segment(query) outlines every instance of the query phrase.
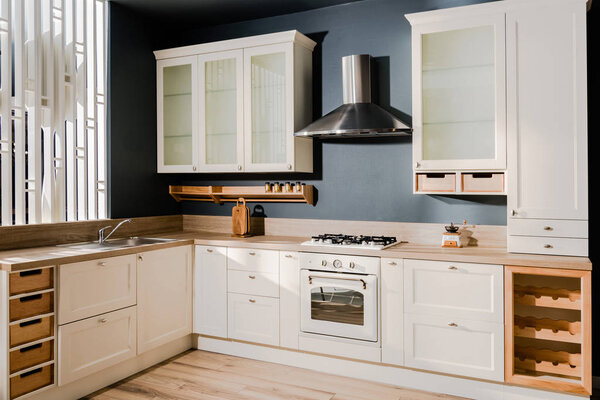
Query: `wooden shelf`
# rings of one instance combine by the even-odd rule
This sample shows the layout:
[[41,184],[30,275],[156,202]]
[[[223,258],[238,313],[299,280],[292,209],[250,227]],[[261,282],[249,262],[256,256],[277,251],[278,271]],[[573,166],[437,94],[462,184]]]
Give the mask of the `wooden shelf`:
[[581,321],[572,322],[564,320],[555,320],[548,318],[522,317],[515,315],[514,320],[514,336],[519,337],[548,340],[572,343],[581,343]]
[[514,300],[516,304],[543,307],[577,310],[581,309],[581,290],[555,289],[552,288],[514,285]]
[[539,374],[539,373],[581,378],[582,374],[581,363],[581,353],[571,353],[564,351],[557,351],[527,347],[515,347],[515,358],[514,356],[515,369],[529,372],[532,374]]
[[173,185],[169,186],[169,194],[178,202],[183,200],[213,202],[219,204],[226,202],[234,202],[243,197],[247,202],[285,202],[314,204],[313,189],[313,185],[303,185],[301,192],[265,192],[264,186],[188,186]]

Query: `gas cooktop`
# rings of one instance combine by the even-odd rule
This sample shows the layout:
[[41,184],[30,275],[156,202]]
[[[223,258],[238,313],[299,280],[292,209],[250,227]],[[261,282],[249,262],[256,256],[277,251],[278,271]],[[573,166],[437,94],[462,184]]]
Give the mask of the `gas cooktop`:
[[362,248],[380,250],[393,246],[399,243],[396,237],[386,236],[375,236],[332,234],[324,234],[320,235],[312,236],[310,241],[303,242],[302,245],[313,246],[337,247],[352,248]]

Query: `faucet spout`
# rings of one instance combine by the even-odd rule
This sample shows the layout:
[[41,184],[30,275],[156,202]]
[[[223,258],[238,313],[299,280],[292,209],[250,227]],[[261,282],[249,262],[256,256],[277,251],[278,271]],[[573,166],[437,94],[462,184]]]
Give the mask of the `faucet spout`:
[[128,223],[132,223],[132,219],[128,219],[121,221],[108,235],[104,235],[104,231],[109,228],[111,228],[111,226],[104,227],[99,230],[99,238],[98,242],[101,244],[103,243],[123,225],[123,224]]

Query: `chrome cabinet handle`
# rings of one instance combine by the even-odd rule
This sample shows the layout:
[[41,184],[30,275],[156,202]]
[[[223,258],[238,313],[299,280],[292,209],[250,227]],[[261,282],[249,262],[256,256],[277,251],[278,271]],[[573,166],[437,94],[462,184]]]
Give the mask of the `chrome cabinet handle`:
[[249,277],[248,275],[249,279],[254,279],[257,277],[253,275],[249,275]]
[[207,249],[205,250],[209,253],[212,253],[213,251],[213,249]]
[[254,299],[249,299],[250,304],[251,303],[255,303],[257,301]]
[[450,270],[457,270],[459,269],[455,266],[452,265],[447,268]]
[[458,326],[457,324],[453,322],[449,322],[448,325],[450,327],[458,327]]
[[547,231],[551,231],[554,229],[550,226],[545,226],[543,229]]
[[546,244],[545,243],[544,248],[550,249],[554,247],[550,244]]

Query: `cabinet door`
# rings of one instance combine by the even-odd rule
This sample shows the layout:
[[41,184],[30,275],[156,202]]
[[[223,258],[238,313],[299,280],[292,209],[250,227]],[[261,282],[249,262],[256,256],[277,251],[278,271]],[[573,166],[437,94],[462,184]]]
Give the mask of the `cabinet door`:
[[286,171],[294,169],[293,117],[293,43],[285,43],[244,49],[244,79],[245,167],[246,171]]
[[495,14],[414,26],[412,35],[413,61],[413,156],[416,170],[457,169],[504,169],[506,165],[506,136],[505,69],[505,35],[504,14]]
[[130,306],[136,305],[136,259],[135,255],[122,256],[63,265],[59,266],[58,317],[58,324],[62,325],[74,321]]
[[403,260],[399,259],[381,258],[381,304],[382,314],[381,318],[382,334],[381,340],[382,344],[382,350],[381,357],[383,363],[399,365],[404,365],[403,326]]
[[157,65],[157,148],[158,172],[193,172],[197,170],[198,124],[198,99],[197,56],[193,56],[162,60],[158,60]]
[[279,299],[266,297],[229,293],[228,298],[228,326],[229,338],[277,346],[279,345]]
[[280,251],[280,286],[279,290],[280,300],[280,346],[296,349],[299,348],[300,316],[300,295],[299,264],[299,252]]
[[202,55],[198,56],[199,90],[199,144],[200,148],[199,157],[199,171],[226,172],[243,171],[244,159],[243,114],[243,50],[238,50]]
[[551,6],[536,2],[535,7],[521,8],[507,13],[507,84],[509,148],[508,171],[508,202],[509,218],[572,219],[588,219],[587,146],[586,38],[586,15],[584,3],[567,2],[559,3],[552,2]]
[[194,333],[202,334],[221,337],[227,337],[227,248],[223,247],[201,246],[195,246],[194,294]]
[[191,333],[192,323],[192,317],[191,313],[192,297],[191,246],[185,246],[147,252],[138,254],[138,354],[172,341]]
[[59,356],[58,363],[59,371],[58,375],[59,385],[63,385],[104,369],[136,356],[136,306],[120,310],[64,325],[59,327]]

